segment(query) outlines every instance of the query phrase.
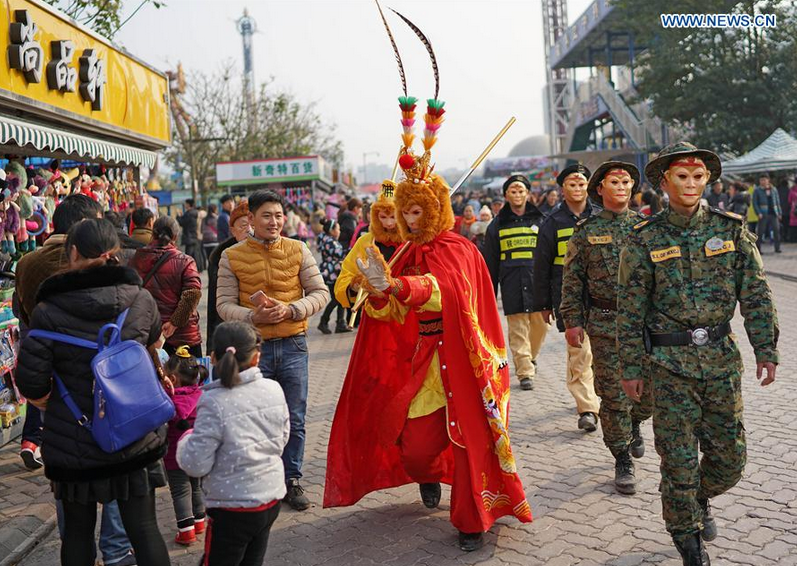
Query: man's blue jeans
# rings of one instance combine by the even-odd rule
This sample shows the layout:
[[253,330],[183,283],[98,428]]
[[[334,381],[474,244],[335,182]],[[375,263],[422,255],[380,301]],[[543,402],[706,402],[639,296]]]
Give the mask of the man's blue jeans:
[[[105,564],[112,565],[126,556],[132,547],[122,523],[120,512],[116,500],[102,506],[102,510],[99,546]],[[63,538],[63,508],[60,500],[56,500],[56,507],[59,533]]]
[[288,338],[264,341],[261,347],[261,354],[259,368],[264,377],[277,381],[282,387],[290,413],[290,438],[282,454],[286,480],[302,478],[301,472],[305,442],[305,422],[308,388],[308,353],[306,335],[297,335]]

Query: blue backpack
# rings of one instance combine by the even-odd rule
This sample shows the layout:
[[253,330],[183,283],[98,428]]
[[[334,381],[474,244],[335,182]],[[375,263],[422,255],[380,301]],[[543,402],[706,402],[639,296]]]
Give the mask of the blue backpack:
[[[89,420],[81,411],[60,378],[53,372],[54,381],[63,400],[79,424],[90,431],[93,437],[102,450],[109,453],[116,452],[139,440],[171,419],[175,413],[174,405],[160,383],[151,358],[146,348],[134,340],[120,341],[120,334],[129,309],[125,309],[119,316],[116,321],[105,325],[99,330],[97,343],[60,333],[40,330],[31,330],[27,336],[57,341],[75,346],[99,350],[91,362],[94,379],[93,419]],[[110,337],[106,346],[105,336],[110,331]]]

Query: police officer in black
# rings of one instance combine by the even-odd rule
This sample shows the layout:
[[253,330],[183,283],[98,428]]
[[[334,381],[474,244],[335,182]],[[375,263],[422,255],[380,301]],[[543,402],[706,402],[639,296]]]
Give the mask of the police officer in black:
[[[547,324],[555,317],[558,331],[565,332],[564,321],[558,312],[561,299],[562,275],[567,244],[578,221],[589,217],[593,212],[593,207],[587,194],[587,182],[591,173],[585,166],[578,164],[567,167],[557,176],[557,183],[562,189],[564,200],[557,205],[541,226],[534,261],[534,273],[533,310],[541,313],[543,319]],[[574,398],[579,417],[578,428],[590,432],[596,431],[600,402],[594,390],[594,378],[592,368],[592,355],[587,337],[580,348],[567,347],[567,388]]]
[[536,359],[548,329],[548,325],[539,312],[533,312],[533,266],[536,252],[538,235],[544,216],[528,199],[530,188],[529,180],[524,175],[511,175],[502,186],[506,202],[487,230],[482,251],[491,275],[496,295],[500,284],[504,312],[507,317],[509,332],[509,343],[517,376],[523,390],[533,390],[533,380],[536,374]]

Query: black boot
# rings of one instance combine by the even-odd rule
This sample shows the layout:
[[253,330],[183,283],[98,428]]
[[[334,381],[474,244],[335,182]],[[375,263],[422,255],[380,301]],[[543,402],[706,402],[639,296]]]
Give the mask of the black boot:
[[581,414],[578,420],[578,428],[587,432],[594,432],[597,428],[598,418],[594,413],[590,412],[586,412]]
[[336,324],[335,333],[347,333],[352,331],[347,325],[345,321],[343,320],[338,320]]
[[318,328],[323,334],[328,335],[332,333],[332,332],[329,327],[328,322],[322,321],[319,324]]
[[423,483],[419,485],[420,493],[424,506],[431,509],[438,507],[441,497],[441,487],[440,483]]
[[640,427],[640,421],[632,420],[632,441],[630,445],[630,451],[632,456],[637,459],[643,457],[645,452],[644,440],[641,434]]
[[616,460],[615,469],[615,486],[617,491],[622,494],[631,495],[635,494],[635,468],[633,462],[627,449],[615,456]]
[[716,539],[717,535],[717,528],[716,523],[712,515],[708,499],[698,499],[698,502],[702,509],[703,513],[702,523],[703,527],[700,534],[703,541],[712,541]]
[[460,549],[466,552],[476,551],[483,546],[483,533],[480,532],[476,533],[467,533],[460,531],[459,534],[459,545]]
[[683,560],[683,566],[710,566],[710,560],[699,534],[695,534],[680,540],[673,538],[674,543]]

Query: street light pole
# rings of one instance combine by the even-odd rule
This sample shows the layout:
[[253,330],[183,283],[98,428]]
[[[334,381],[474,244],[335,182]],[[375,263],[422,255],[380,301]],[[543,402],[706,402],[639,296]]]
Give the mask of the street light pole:
[[[193,138],[191,129],[189,127],[189,133],[187,142],[188,148],[189,165],[191,170],[191,175],[192,195],[196,206],[198,201],[199,193],[198,180],[195,174],[194,145],[195,143],[199,143],[215,141],[225,141],[229,138],[223,137],[215,137]],[[204,201],[206,196],[203,190],[203,204],[208,204]]]
[[369,152],[363,152],[363,176],[362,185],[367,184],[367,174],[366,176],[367,169],[367,165],[366,161],[368,155],[372,155],[379,156],[379,152],[373,151]]

